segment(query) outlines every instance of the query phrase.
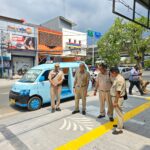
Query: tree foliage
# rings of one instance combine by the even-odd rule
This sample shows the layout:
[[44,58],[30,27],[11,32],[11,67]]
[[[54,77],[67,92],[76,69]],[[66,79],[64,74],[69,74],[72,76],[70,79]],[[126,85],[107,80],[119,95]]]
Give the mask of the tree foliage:
[[[150,38],[144,39],[142,34],[146,32],[146,29],[143,27],[139,25],[129,21],[127,21],[121,18],[116,18],[114,23],[109,30],[105,34],[98,42],[99,54],[106,63],[110,66],[114,66],[119,64],[120,60],[120,53],[124,51],[126,51],[129,56],[130,56],[131,60],[133,60],[135,55],[139,55],[143,56],[145,52],[149,50],[150,42]],[[146,21],[147,20],[143,17],[142,17],[138,19],[137,20],[137,21],[145,23]]]

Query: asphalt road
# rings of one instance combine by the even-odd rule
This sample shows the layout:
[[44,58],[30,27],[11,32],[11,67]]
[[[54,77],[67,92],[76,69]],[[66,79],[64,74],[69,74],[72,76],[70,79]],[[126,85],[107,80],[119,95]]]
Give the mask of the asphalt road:
[[[34,149],[39,150],[43,150],[47,149],[52,150],[58,150],[54,149],[69,142],[75,139],[79,142],[86,142],[87,145],[84,145],[80,150],[110,150],[110,148],[113,150],[129,150],[133,149],[140,150],[150,150],[149,138],[150,140],[150,120],[149,116],[150,112],[150,109],[146,109],[142,107],[138,114],[132,117],[134,113],[137,113],[137,108],[135,111],[134,109],[148,102],[143,97],[150,97],[150,93],[145,96],[141,96],[135,87],[133,90],[135,95],[131,96],[130,95],[128,100],[124,102],[124,113],[132,111],[128,116],[130,120],[127,120],[124,125],[125,127],[124,134],[117,136],[113,136],[111,133],[111,127],[108,133],[106,130],[109,127],[105,127],[105,124],[109,123],[109,118],[107,117],[103,119],[96,119],[99,114],[99,101],[98,96],[92,96],[92,91],[87,99],[87,115],[83,116],[81,113],[73,115],[71,113],[74,109],[74,101],[72,101],[61,104],[62,112],[51,113],[50,108],[46,106],[36,111],[30,112],[23,108],[15,107],[10,106],[8,100],[10,87],[4,87],[0,92],[0,149],[12,150],[32,150]],[[102,136],[89,142],[88,141],[93,134],[91,134],[87,137],[81,136],[94,131],[98,134],[103,130],[107,133]],[[150,80],[150,72],[143,75],[145,80]],[[77,146],[78,144],[73,143],[72,146]],[[82,137],[82,140],[78,140],[78,137]],[[98,131],[96,129],[102,126]],[[80,107],[81,109],[81,102]]]
[[[26,110],[28,109],[20,108],[21,107],[10,106],[9,101],[9,96],[10,86],[6,87],[5,87],[1,89],[0,94],[0,115],[1,113],[0,118],[4,116],[5,118],[8,114],[9,117],[9,115],[13,115],[17,113],[17,114],[20,113],[28,111]],[[146,71],[148,72],[144,72],[143,79],[148,80],[150,81],[150,71]],[[136,87],[135,90],[137,91]],[[45,105],[48,106],[50,105]]]
[[[87,113],[85,117],[80,113],[73,115],[71,113],[74,109],[74,101],[72,101],[61,104],[62,111],[60,112],[51,113],[49,106],[36,111],[31,112],[21,113],[6,118],[0,119],[0,149],[3,149],[5,147],[6,150],[44,150],[76,150],[80,148],[82,150],[131,150],[149,150],[150,146],[149,140],[150,136],[150,120],[149,116],[150,110],[145,108],[150,103],[143,98],[145,97],[139,97],[141,98],[131,96],[128,100],[124,102],[124,107],[123,111],[130,120],[126,119],[128,120],[124,123],[125,129],[123,130],[123,134],[116,136],[112,135],[112,127],[113,123],[109,121],[108,115],[102,119],[96,119],[99,114],[99,106],[98,93],[97,96],[89,96],[87,99]],[[68,144],[69,148],[65,148],[61,145]],[[75,148],[80,144],[82,145],[83,142],[84,144],[78,148]],[[71,144],[67,143],[70,141],[74,143]],[[139,107],[144,104],[144,108]],[[106,133],[101,136],[101,132]],[[80,102],[80,110],[82,106]]]

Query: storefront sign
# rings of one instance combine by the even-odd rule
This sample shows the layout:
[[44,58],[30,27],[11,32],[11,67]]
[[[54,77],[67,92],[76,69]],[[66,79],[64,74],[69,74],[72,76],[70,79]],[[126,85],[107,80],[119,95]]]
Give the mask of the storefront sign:
[[20,27],[8,25],[7,28],[8,31],[18,32],[23,33],[32,34],[32,28],[28,27]]
[[70,49],[76,49],[74,48],[78,49],[81,49],[81,44],[71,43],[66,43],[66,47]]

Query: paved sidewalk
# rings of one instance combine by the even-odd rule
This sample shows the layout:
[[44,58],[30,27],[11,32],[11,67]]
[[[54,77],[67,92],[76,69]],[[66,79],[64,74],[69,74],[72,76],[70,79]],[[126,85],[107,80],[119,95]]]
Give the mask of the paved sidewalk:
[[[74,101],[67,102],[61,104],[62,112],[51,113],[49,108],[45,108],[32,112],[27,111],[27,112],[15,115],[10,117],[4,118],[0,120],[0,149],[3,149],[4,146],[6,150],[12,150],[16,149],[21,150],[55,150],[65,144],[73,140],[78,141],[78,138],[83,137],[84,139],[84,135],[94,131],[97,127],[103,130],[101,131],[108,129],[105,125],[107,123],[111,125],[108,117],[101,119],[96,118],[99,113],[99,105],[98,96],[93,96],[87,98],[87,115],[83,116],[81,113],[73,115],[71,113],[74,108]],[[90,138],[91,136],[87,137],[87,142],[88,138],[90,141],[83,145],[84,146],[79,148],[82,150],[121,150],[149,150],[149,142],[150,134],[149,130],[150,126],[150,122],[149,117],[150,109],[142,108],[142,111],[137,116],[133,117],[136,110],[127,116],[131,119],[125,123],[125,127],[124,134],[117,136],[111,135],[111,127],[107,133],[97,138],[98,139],[94,138],[92,142]],[[144,104],[149,102],[145,100],[138,98],[134,98],[130,97],[129,100],[125,101],[124,108],[124,113],[131,111],[137,107]],[[73,150],[77,145],[72,146],[66,149],[60,148],[60,150]],[[78,148],[74,150],[79,150]],[[81,109],[81,102],[80,107]]]
[[18,79],[0,79],[0,88],[8,87],[13,85]]

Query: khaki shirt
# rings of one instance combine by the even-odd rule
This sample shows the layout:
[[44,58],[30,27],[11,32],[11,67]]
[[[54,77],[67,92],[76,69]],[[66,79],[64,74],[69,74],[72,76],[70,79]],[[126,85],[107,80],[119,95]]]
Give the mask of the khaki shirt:
[[[58,75],[57,72],[55,72],[55,70],[53,70],[49,73],[49,77],[47,78],[52,81],[54,84],[58,84],[59,82],[64,80],[64,73],[61,71],[58,72]],[[56,77],[54,77],[56,75]],[[56,74],[57,74],[57,75]],[[54,78],[53,78],[54,77]]]
[[110,91],[110,89],[112,85],[112,84],[109,72],[107,71],[105,74],[99,73],[97,77],[96,81],[98,85],[97,84],[98,90],[103,91]]
[[125,94],[126,87],[125,83],[125,79],[119,74],[118,74],[114,81],[112,86],[110,90],[111,97],[112,96],[116,97],[114,96],[116,96],[116,92],[119,91],[120,91],[120,96],[124,96]]
[[79,87],[88,87],[89,79],[90,81],[90,76],[89,72],[85,71],[83,72],[85,73],[80,73],[80,71],[78,70],[75,75],[75,81],[76,85],[74,86]]

